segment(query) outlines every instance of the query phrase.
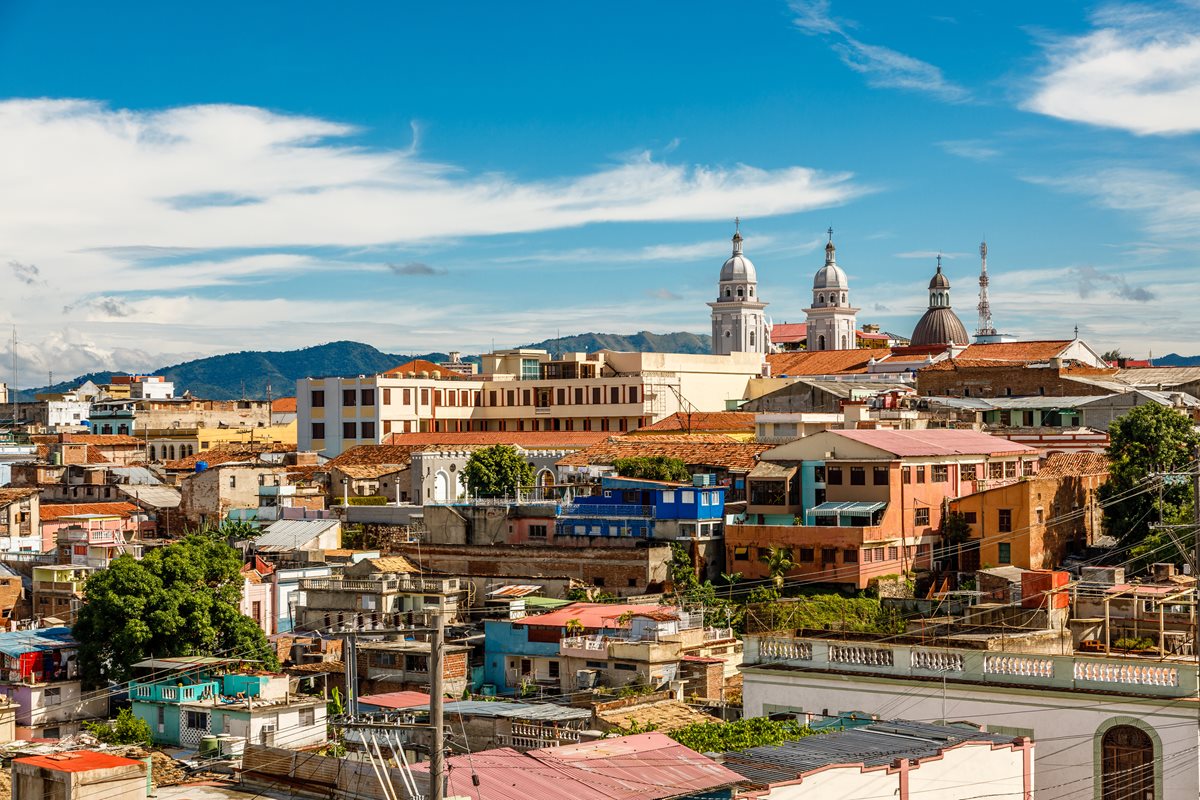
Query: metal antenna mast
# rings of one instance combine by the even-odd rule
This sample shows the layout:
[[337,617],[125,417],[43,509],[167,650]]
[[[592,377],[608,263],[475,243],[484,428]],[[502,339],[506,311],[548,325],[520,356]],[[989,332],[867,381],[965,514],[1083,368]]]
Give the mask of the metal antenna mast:
[[992,324],[990,305],[988,292],[989,280],[987,272],[987,243],[982,241],[979,249],[981,258],[981,271],[979,281],[979,302],[978,306],[979,320],[979,325],[976,336],[988,336],[995,335],[996,331]]

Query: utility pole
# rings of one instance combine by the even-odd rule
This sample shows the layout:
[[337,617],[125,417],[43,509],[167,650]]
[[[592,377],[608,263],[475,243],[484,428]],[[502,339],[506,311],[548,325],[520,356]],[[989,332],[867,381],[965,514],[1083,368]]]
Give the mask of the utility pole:
[[439,609],[431,615],[432,628],[429,666],[430,676],[430,721],[433,728],[433,739],[430,755],[430,797],[434,800],[445,800],[445,785],[443,781],[444,765],[444,725],[443,702],[444,681],[443,677],[444,617],[441,610],[442,597],[439,597]]

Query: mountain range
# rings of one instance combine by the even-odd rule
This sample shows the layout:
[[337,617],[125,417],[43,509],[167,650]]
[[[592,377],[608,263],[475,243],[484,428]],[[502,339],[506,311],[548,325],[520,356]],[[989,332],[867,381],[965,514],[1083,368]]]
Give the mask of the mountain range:
[[[416,355],[387,354],[370,345],[352,341],[338,341],[290,351],[245,351],[202,358],[158,369],[150,374],[163,376],[174,383],[178,394],[188,390],[195,397],[220,400],[267,397],[269,385],[272,397],[294,396],[296,380],[307,377],[377,374],[413,359],[423,359],[435,362],[448,360],[448,354],[435,352]],[[710,353],[710,336],[682,332],[659,334],[644,331],[630,336],[600,333],[590,333],[546,340],[524,346],[553,353],[594,352],[603,349],[651,352]],[[32,400],[36,393],[65,393],[89,380],[99,385],[109,383],[115,372],[94,372],[50,386],[21,390],[19,400]],[[478,362],[478,357],[468,356],[463,359]]]

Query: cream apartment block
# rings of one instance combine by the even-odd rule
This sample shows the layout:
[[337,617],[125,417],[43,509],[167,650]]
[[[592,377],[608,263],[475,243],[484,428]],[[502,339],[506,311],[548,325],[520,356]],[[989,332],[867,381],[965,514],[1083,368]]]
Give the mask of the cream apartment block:
[[620,433],[648,425],[681,410],[722,411],[727,401],[744,398],[749,380],[763,376],[763,354],[739,352],[723,356],[603,351],[589,354],[575,353],[554,360],[546,351],[523,349],[499,351],[482,356],[482,374],[470,377],[417,362],[380,375],[302,379],[297,382],[298,448],[315,450],[332,457],[355,445],[383,442],[392,433],[490,431],[609,431]]

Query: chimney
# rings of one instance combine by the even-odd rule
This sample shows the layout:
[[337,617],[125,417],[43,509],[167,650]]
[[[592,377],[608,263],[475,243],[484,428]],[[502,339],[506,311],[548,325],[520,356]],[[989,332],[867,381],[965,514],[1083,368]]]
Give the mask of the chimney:
[[684,691],[686,682],[682,680],[674,680],[669,682],[670,689],[674,696],[674,699],[682,703],[684,699]]

